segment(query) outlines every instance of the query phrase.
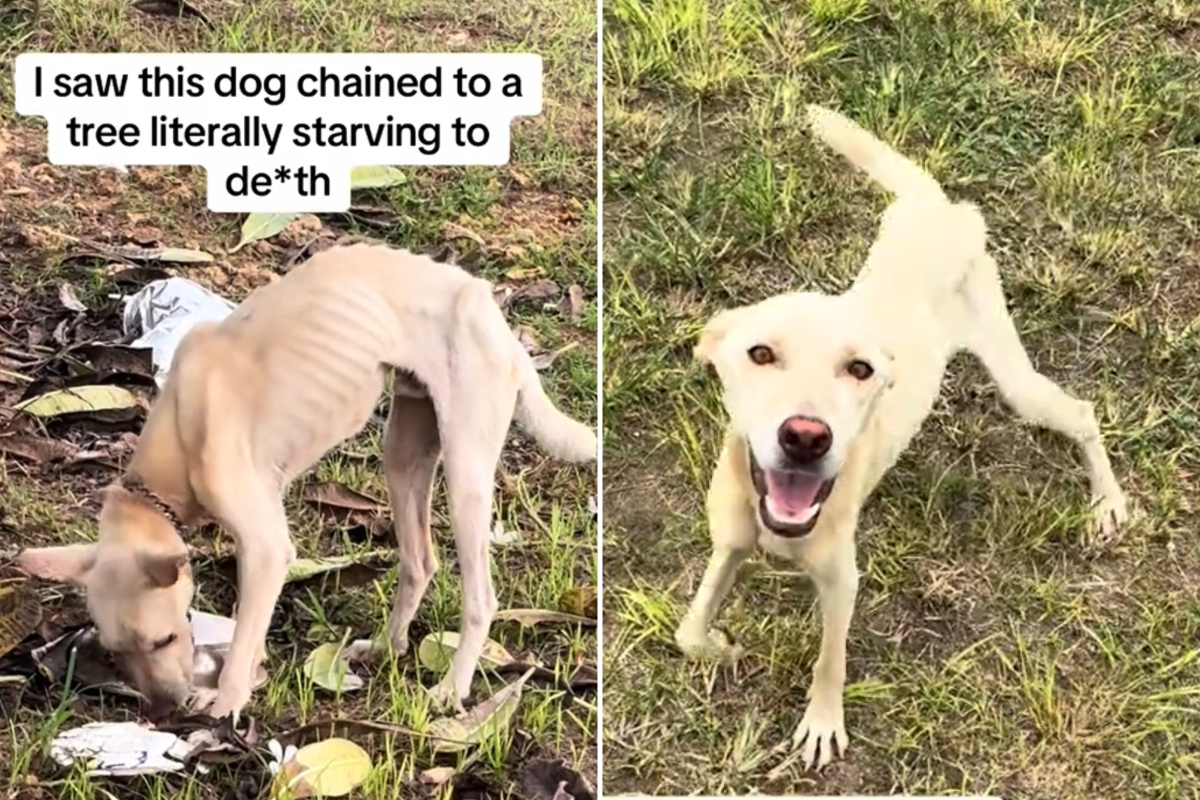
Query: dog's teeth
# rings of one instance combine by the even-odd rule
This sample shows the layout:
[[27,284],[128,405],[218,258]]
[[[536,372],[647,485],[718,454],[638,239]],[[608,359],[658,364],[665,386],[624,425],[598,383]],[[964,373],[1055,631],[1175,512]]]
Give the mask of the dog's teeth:
[[820,503],[815,503],[807,509],[802,515],[800,522],[801,524],[805,524],[815,518],[820,509]]

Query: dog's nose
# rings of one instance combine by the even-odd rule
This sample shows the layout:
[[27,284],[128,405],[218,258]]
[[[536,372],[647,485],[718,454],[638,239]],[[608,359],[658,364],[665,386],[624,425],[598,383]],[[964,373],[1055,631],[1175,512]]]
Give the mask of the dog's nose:
[[803,416],[793,416],[784,421],[778,432],[779,445],[788,458],[799,464],[810,464],[821,458],[830,450],[832,443],[832,431],[823,421]]

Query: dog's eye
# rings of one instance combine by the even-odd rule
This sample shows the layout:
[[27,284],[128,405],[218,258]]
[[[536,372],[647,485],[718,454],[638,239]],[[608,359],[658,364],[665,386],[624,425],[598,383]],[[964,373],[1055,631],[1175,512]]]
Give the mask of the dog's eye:
[[851,376],[860,381],[865,381],[874,375],[874,369],[868,362],[857,359],[849,362],[847,366],[847,371]]
[[757,345],[748,350],[748,354],[753,363],[760,365],[768,365],[773,363],[777,360],[773,351],[769,346]]
[[173,633],[163,638],[152,643],[152,649],[157,651],[169,646],[177,640],[177,635]]

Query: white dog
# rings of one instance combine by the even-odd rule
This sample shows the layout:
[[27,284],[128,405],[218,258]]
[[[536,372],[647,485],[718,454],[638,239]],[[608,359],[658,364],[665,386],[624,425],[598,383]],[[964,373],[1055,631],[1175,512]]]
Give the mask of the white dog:
[[842,714],[847,636],[857,592],[855,530],[862,504],[917,432],[937,396],[946,365],[954,354],[966,348],[980,358],[1013,408],[1029,421],[1060,431],[1081,446],[1093,494],[1096,525],[1110,535],[1127,518],[1126,503],[1105,452],[1091,404],[1073,398],[1033,368],[1007,311],[996,264],[986,251],[987,227],[972,204],[951,202],[933,177],[842,115],[811,105],[808,118],[817,136],[897,197],[884,213],[878,236],[854,285],[840,296],[797,291],[717,314],[702,332],[695,353],[714,366],[722,384],[730,425],[706,500],[714,552],[693,602],[675,637],[680,648],[691,657],[731,657],[735,648],[711,623],[734,580],[738,566],[757,546],[804,566],[817,587],[823,630],[807,708],[792,740],[807,767],[824,766],[848,745]]
[[18,562],[30,574],[82,584],[102,645],[121,654],[142,694],[162,710],[185,701],[192,687],[193,653],[189,615],[193,586],[184,531],[207,517],[221,522],[236,542],[239,605],[234,636],[215,694],[201,694],[195,705],[217,717],[239,713],[248,702],[273,611],[295,554],[282,501],[284,488],[334,446],[359,432],[374,412],[389,369],[396,368],[382,458],[399,550],[400,573],[385,643],[355,643],[357,657],[408,650],[408,628],[438,565],[429,528],[432,482],[439,462],[443,462],[464,593],[462,639],[446,676],[433,692],[436,700],[461,711],[496,608],[488,547],[496,466],[513,417],[549,452],[571,462],[596,458],[596,433],[559,411],[546,394],[530,357],[509,329],[487,283],[455,267],[406,252],[362,244],[325,250],[277,282],[255,292],[221,323],[202,323],[187,334],[177,351],[169,379],[148,417],[126,474],[107,490],[97,543],[25,550]]

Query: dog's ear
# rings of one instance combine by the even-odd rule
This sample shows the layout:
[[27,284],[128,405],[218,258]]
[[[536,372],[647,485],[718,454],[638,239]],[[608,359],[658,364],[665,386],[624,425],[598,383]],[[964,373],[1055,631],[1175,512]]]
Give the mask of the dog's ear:
[[695,359],[711,364],[716,349],[728,333],[742,316],[746,309],[741,307],[720,312],[711,318],[702,330],[693,352]]
[[151,584],[158,588],[168,588],[178,583],[180,571],[188,564],[188,553],[165,553],[146,550],[139,550],[136,556],[138,565],[147,577]]
[[17,565],[19,569],[33,576],[47,580],[80,583],[85,575],[95,563],[96,544],[77,544],[64,546],[37,548],[30,548],[23,551],[17,556]]

